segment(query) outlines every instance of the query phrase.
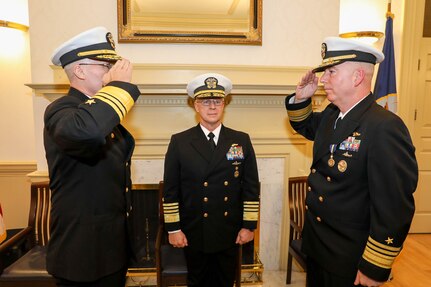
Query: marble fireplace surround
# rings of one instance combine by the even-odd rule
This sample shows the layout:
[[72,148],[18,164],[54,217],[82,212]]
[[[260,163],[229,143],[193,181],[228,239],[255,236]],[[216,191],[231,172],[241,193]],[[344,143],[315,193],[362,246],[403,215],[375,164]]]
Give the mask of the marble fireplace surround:
[[[223,74],[233,81],[233,90],[226,107],[223,121],[226,126],[249,133],[251,137],[258,159],[259,176],[261,183],[261,201],[259,254],[266,270],[286,269],[287,258],[289,223],[287,189],[288,177],[308,174],[311,158],[312,143],[306,140],[294,132],[289,125],[284,105],[285,96],[293,92],[296,84],[308,68],[287,67],[206,65],[184,65],[134,64],[133,80],[139,87],[141,95],[134,107],[123,123],[134,136],[136,140],[136,146],[133,157],[132,178],[134,183],[158,183],[163,177],[163,160],[171,135],[186,129],[197,124],[197,119],[189,98],[185,91],[186,83],[200,73],[215,72]],[[67,93],[68,88],[67,79],[62,69],[52,66],[53,76],[53,83],[45,84],[36,83],[28,84],[32,89],[36,101],[44,100],[46,104]],[[38,163],[38,171],[29,175],[32,180],[47,179],[46,165]],[[313,99],[314,109],[321,109],[325,102],[323,92],[320,88]],[[43,111],[38,104],[40,110],[35,110],[35,118],[41,120]]]

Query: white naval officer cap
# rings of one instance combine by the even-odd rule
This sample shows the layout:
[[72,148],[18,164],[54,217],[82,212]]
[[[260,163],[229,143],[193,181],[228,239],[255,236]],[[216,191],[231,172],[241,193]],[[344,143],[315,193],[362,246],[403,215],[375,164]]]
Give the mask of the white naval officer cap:
[[122,58],[115,52],[115,43],[111,33],[104,27],[96,27],[79,34],[59,46],[52,54],[51,60],[54,65],[65,67],[67,65],[78,60],[86,58],[102,61],[112,62],[114,63]]
[[382,52],[370,45],[357,40],[337,37],[327,37],[322,44],[321,49],[322,60],[322,64],[312,70],[314,73],[323,71],[328,68],[342,63],[348,61],[365,62],[375,64],[382,62],[384,59],[384,55]]
[[232,83],[230,79],[220,74],[214,73],[207,73],[198,76],[189,82],[187,86],[187,92],[190,97],[194,99],[211,98],[224,98],[231,92],[232,88]]

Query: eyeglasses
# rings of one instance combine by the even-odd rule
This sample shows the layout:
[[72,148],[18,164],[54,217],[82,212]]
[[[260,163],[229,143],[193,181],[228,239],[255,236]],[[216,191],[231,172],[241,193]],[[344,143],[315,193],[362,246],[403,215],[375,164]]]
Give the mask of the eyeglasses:
[[109,70],[111,69],[113,65],[109,63],[81,63],[78,65],[87,65],[92,66],[90,65],[99,66],[103,66],[107,68]]
[[201,100],[196,101],[204,106],[210,106],[212,102],[215,106],[221,106],[224,102],[224,100],[222,99],[205,99]]

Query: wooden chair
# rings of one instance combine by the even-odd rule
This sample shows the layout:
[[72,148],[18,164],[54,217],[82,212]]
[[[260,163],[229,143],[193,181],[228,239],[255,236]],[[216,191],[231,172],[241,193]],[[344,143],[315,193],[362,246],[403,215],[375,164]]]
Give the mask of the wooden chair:
[[286,284],[291,284],[292,264],[292,256],[297,261],[302,268],[306,271],[306,255],[301,252],[302,242],[302,231],[304,222],[305,210],[305,199],[308,188],[307,176],[303,176],[299,177],[293,177],[289,178],[288,194],[289,200],[290,229],[289,232],[289,241],[288,258],[287,269]]
[[[167,232],[164,227],[163,200],[162,202],[163,194],[163,187],[164,189],[163,180],[159,184],[159,227],[156,240],[156,258],[157,280],[157,286],[161,287],[174,286],[187,286],[187,267],[183,248],[175,248],[169,244],[168,239]],[[241,287],[241,273],[242,249],[239,248],[238,264],[235,283],[235,287]]]
[[5,268],[0,276],[0,285],[6,287],[25,287],[29,286],[36,287],[43,287],[56,286],[54,278],[46,272],[46,248],[49,238],[49,222],[50,200],[51,194],[48,182],[42,182],[40,183],[32,183],[31,188],[31,199],[28,226],[0,246],[0,254],[3,254],[24,240],[26,253],[16,261],[9,266]]

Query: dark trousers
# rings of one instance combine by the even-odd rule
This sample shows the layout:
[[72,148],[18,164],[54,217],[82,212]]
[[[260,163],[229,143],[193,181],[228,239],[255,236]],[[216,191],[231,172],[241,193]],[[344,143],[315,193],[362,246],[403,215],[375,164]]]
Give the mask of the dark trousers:
[[309,256],[307,258],[307,274],[306,272],[307,287],[359,287],[363,285],[354,285],[355,277],[342,277],[338,275],[331,273],[327,271],[323,268]]
[[192,249],[188,247],[185,248],[185,253],[188,270],[188,277],[187,279],[189,287],[232,287],[234,283],[236,271],[238,264],[239,246],[237,245],[232,248],[214,253],[206,253]]
[[121,270],[112,274],[108,275],[97,280],[92,282],[76,282],[56,277],[56,283],[58,287],[124,287],[125,285],[126,278],[127,268],[125,268]]

